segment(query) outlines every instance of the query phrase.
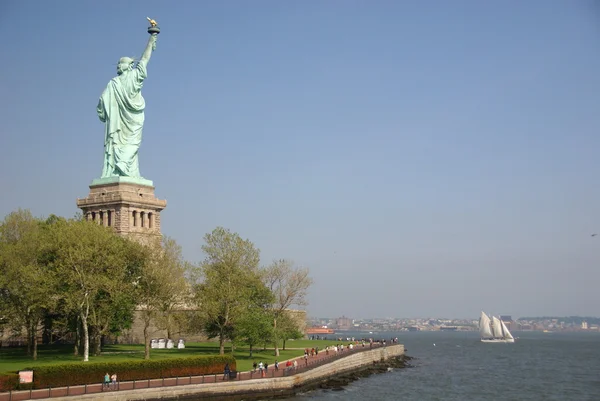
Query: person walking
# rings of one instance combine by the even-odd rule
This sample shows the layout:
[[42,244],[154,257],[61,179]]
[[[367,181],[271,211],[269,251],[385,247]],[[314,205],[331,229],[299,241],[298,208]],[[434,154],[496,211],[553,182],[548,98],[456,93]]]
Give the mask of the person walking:
[[106,373],[104,377],[103,389],[108,389],[110,384],[110,377],[108,373]]
[[231,372],[230,367],[228,363],[226,363],[224,369],[224,373],[223,380],[225,380],[229,378],[230,372]]
[[114,372],[112,376],[111,374],[111,380],[113,389],[114,391],[117,387],[117,374],[115,373]]

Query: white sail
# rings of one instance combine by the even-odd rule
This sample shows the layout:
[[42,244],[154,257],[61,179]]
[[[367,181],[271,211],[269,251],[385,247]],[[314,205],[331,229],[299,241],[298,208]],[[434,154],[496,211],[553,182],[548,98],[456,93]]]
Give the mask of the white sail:
[[482,310],[479,322],[479,329],[481,337],[481,342],[486,343],[514,343],[515,339],[506,326],[500,319],[494,316],[490,319]]
[[504,337],[508,339],[514,339],[514,338],[508,329],[503,321],[501,321],[501,325],[504,333]]
[[482,310],[479,325],[479,326],[481,338],[490,338],[494,337],[490,327],[490,319]]
[[497,317],[493,316],[492,317],[492,318],[493,338],[502,338],[504,337],[502,329],[502,323]]

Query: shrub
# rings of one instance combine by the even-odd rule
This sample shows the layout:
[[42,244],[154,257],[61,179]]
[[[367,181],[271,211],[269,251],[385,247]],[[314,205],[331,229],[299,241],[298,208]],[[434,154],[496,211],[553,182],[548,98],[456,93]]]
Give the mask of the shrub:
[[[79,385],[99,383],[103,381],[104,376],[107,372],[111,375],[116,372],[119,381],[155,379],[183,376],[195,376],[209,374],[222,374],[224,366],[227,362],[233,371],[236,367],[236,362],[233,356],[223,355],[202,356],[161,360],[128,361],[107,363],[93,363],[85,362],[74,364],[53,365],[34,368],[34,377],[33,388],[38,389],[52,387],[61,387],[69,385]],[[7,374],[0,376],[0,390],[5,391],[18,389],[18,375]]]
[[14,390],[19,388],[19,378],[18,374],[17,374],[7,373],[9,374],[4,374],[0,375],[0,391],[5,391]]

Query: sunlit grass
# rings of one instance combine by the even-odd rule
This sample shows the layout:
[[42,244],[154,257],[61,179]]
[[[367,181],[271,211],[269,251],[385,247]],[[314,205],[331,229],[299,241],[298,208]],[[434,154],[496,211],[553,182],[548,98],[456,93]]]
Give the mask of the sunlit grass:
[[[63,364],[73,364],[82,363],[82,356],[73,356],[73,346],[57,345],[48,346],[40,345],[38,349],[38,359],[34,361],[26,355],[26,348],[22,347],[12,348],[0,348],[0,373],[15,372],[21,370],[43,366]],[[233,354],[237,362],[237,371],[243,371],[251,370],[253,362],[265,362],[272,366],[275,360],[284,361],[291,358],[302,356],[305,348],[317,347],[321,350],[327,346],[337,344],[332,340],[297,340],[286,342],[286,351],[280,345],[280,356],[276,358],[272,346],[268,348],[254,347],[252,358],[248,347],[236,347]],[[201,343],[187,343],[185,349],[151,349],[151,360],[162,360],[171,358],[188,357],[203,355],[216,355],[220,352],[218,343],[212,342],[203,342]],[[138,360],[144,360],[144,345],[118,345],[107,345],[103,347],[101,356],[89,356],[89,362],[114,362]],[[231,354],[231,345],[227,343],[225,349],[226,354]]]

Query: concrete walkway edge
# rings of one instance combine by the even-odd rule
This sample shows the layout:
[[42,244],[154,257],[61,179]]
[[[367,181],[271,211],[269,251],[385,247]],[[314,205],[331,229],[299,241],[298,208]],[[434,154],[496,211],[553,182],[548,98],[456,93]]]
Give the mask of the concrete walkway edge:
[[[175,386],[146,388],[131,390],[123,390],[72,396],[45,398],[34,398],[57,401],[71,401],[75,399],[89,401],[124,401],[174,399],[195,396],[231,396],[249,394],[253,395],[282,393],[289,392],[296,388],[360,368],[393,357],[404,355],[404,345],[400,344],[386,345],[359,352],[348,352],[348,355],[318,366],[284,377],[261,378],[242,380],[223,381],[215,383],[192,384]],[[298,358],[299,363],[304,363],[302,358]],[[279,364],[281,369],[284,364]]]

